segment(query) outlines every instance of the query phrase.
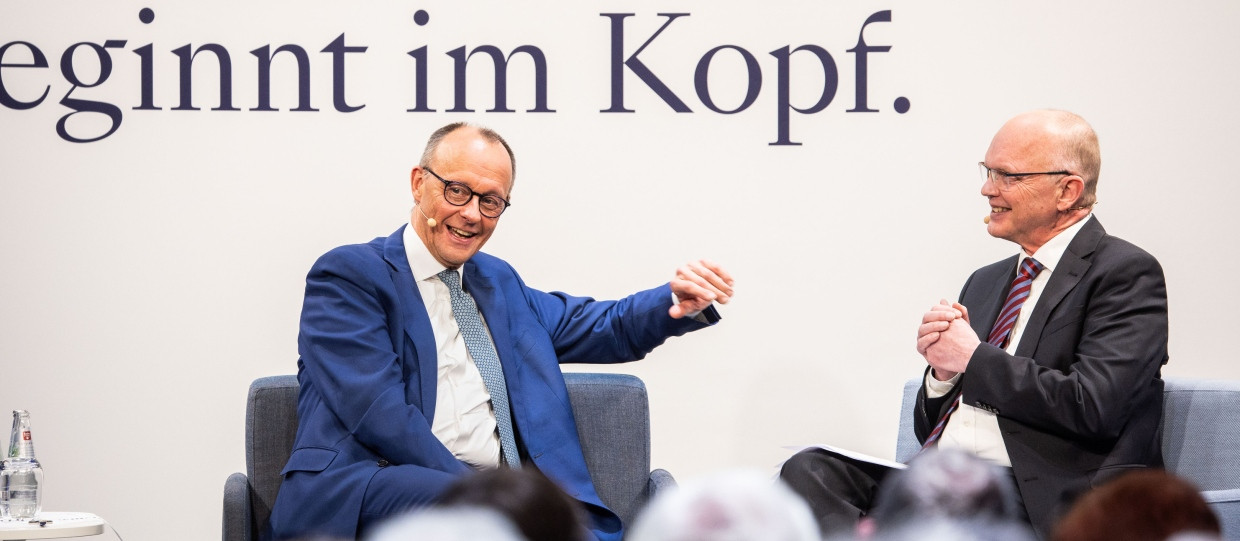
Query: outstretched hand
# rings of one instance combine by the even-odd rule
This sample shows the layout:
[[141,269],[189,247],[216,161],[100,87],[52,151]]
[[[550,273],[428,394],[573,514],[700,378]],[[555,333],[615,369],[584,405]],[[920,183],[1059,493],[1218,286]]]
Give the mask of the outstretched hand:
[[669,315],[673,318],[691,317],[706,309],[713,302],[728,303],[733,294],[733,278],[717,264],[707,260],[700,260],[682,266],[677,269],[675,278],[671,281],[671,288],[677,301],[669,310]]

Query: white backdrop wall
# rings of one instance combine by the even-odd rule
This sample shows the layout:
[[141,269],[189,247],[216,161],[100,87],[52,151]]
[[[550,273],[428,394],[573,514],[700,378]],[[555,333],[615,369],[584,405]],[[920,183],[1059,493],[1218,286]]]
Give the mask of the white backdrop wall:
[[[0,0],[0,221],[0,410],[29,409],[47,478],[45,509],[97,512],[129,540],[216,539],[224,477],[243,468],[244,397],[253,378],[295,372],[295,342],[305,271],[330,247],[389,234],[409,217],[408,173],[430,131],[450,121],[469,120],[496,128],[515,146],[519,166],[513,203],[486,250],[513,262],[531,286],[609,298],[667,281],[678,264],[703,256],[722,262],[737,278],[737,295],[721,325],[668,343],[642,362],[608,368],[644,377],[652,396],[655,464],[685,479],[728,468],[771,468],[788,455],[782,446],[825,441],[888,457],[894,445],[900,383],[925,366],[913,347],[916,322],[930,303],[955,296],[970,270],[1013,253],[1015,246],[986,236],[976,165],[1001,122],[1023,110],[1052,106],[1081,113],[1099,131],[1105,159],[1096,214],[1109,230],[1153,252],[1166,267],[1171,309],[1171,360],[1164,375],[1239,379],[1225,302],[1239,293],[1231,275],[1237,225],[1234,147],[1239,139],[1240,4],[1225,1],[1027,2],[893,0],[888,2],[447,2],[45,2]],[[467,112],[456,112],[453,50],[474,51],[485,44],[510,55],[505,112],[495,112],[495,76],[484,53],[473,55],[464,74]],[[258,48],[306,50],[310,111],[298,111],[298,74],[290,51],[271,59],[270,111],[261,111]],[[229,52],[231,104],[221,104],[219,69],[210,52],[197,54],[183,89],[179,49],[211,44]],[[835,85],[834,99],[817,113],[790,111],[780,145],[780,50],[787,61],[786,103],[805,111]],[[61,137],[56,124],[80,105],[64,98],[114,105],[120,126],[100,111],[69,115]],[[535,64],[524,45],[545,56],[546,112],[537,112]],[[645,65],[690,112],[677,112],[634,67]],[[858,104],[858,35],[874,50],[866,53],[865,104]],[[829,54],[839,76],[833,82],[809,44]]]

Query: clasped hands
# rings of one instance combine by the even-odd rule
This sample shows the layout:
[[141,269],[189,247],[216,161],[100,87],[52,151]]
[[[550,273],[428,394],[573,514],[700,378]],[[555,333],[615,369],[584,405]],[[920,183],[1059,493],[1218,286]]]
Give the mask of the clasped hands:
[[707,260],[700,260],[696,262],[691,262],[678,268],[670,285],[677,302],[668,310],[671,318],[692,317],[709,307],[712,302],[728,303],[733,294],[733,278],[717,264]]
[[944,299],[925,313],[918,329],[917,350],[933,368],[934,377],[940,381],[950,379],[956,375],[964,372],[972,355],[980,343],[978,336],[970,326],[967,308],[959,303],[949,303]]

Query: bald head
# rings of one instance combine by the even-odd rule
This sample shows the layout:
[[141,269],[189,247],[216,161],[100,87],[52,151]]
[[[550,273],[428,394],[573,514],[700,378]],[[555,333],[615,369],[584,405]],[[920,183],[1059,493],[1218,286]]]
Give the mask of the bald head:
[[1041,155],[1056,168],[1063,168],[1083,178],[1084,188],[1075,206],[1084,208],[1091,207],[1096,201],[1096,188],[1101,168],[1100,147],[1096,133],[1085,119],[1073,113],[1060,110],[1035,110],[1018,115],[1007,122],[999,134],[1019,135],[1026,146],[1029,153]]
[[1097,138],[1092,128],[1079,116],[1064,111],[1040,110],[1021,114],[1006,122],[992,140],[983,163],[986,173],[980,194],[988,199],[991,209],[986,230],[993,236],[1017,243],[1030,255],[1060,232],[1088,216],[1094,203],[1100,162]]
[[515,164],[515,156],[507,141],[495,131],[488,128],[464,122],[456,122],[444,126],[435,131],[428,139],[419,163],[420,167],[427,167],[431,165],[443,142],[449,135],[459,131],[464,131],[477,134],[485,141],[501,145],[508,154],[511,168],[511,180],[515,180],[516,169]]

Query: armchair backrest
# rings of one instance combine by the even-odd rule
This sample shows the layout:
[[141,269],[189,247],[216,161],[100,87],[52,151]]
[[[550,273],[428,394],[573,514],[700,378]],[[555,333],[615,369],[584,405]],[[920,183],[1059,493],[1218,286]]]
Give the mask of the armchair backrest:
[[294,375],[281,375],[259,378],[251,384],[247,398],[245,442],[246,450],[246,467],[250,488],[252,539],[260,539],[260,531],[267,525],[282,479],[281,472],[291,453],[298,424],[297,399],[300,387]]
[[1191,482],[1203,491],[1240,489],[1240,381],[1178,378],[1165,378],[1162,447],[1166,469]]
[[[1165,378],[1162,445],[1166,470],[1190,481],[1204,491],[1240,488],[1240,381],[1198,379],[1170,377]],[[912,413],[922,377],[905,381],[896,451],[896,460],[907,461],[920,448],[913,430]]]
[[921,447],[915,435],[912,411],[914,411],[916,397],[923,379],[919,377],[907,380],[903,387],[896,449],[895,460],[904,463],[911,459]]
[[[1164,400],[1161,441],[1165,470],[1191,482],[1201,490],[1203,497],[1219,517],[1225,539],[1240,539],[1240,381],[1198,379],[1169,377],[1164,379]],[[920,447],[914,434],[912,416],[916,395],[922,383],[922,377],[905,381],[896,453],[896,460],[908,461]]]
[[593,373],[564,373],[580,440],[588,469],[600,498],[627,524],[631,524],[637,513],[649,496],[648,487],[651,475],[650,460],[650,429],[648,396],[644,382],[635,376],[623,374]]
[[[650,479],[650,432],[648,398],[644,384],[637,376],[622,374],[588,373],[564,373],[565,379],[586,463],[600,498],[628,524],[647,498]],[[250,521],[251,539],[259,539],[260,531],[266,527],[282,478],[280,473],[290,456],[298,424],[297,399],[300,387],[294,375],[282,375],[260,378],[251,383],[247,400],[245,444],[251,508]]]

